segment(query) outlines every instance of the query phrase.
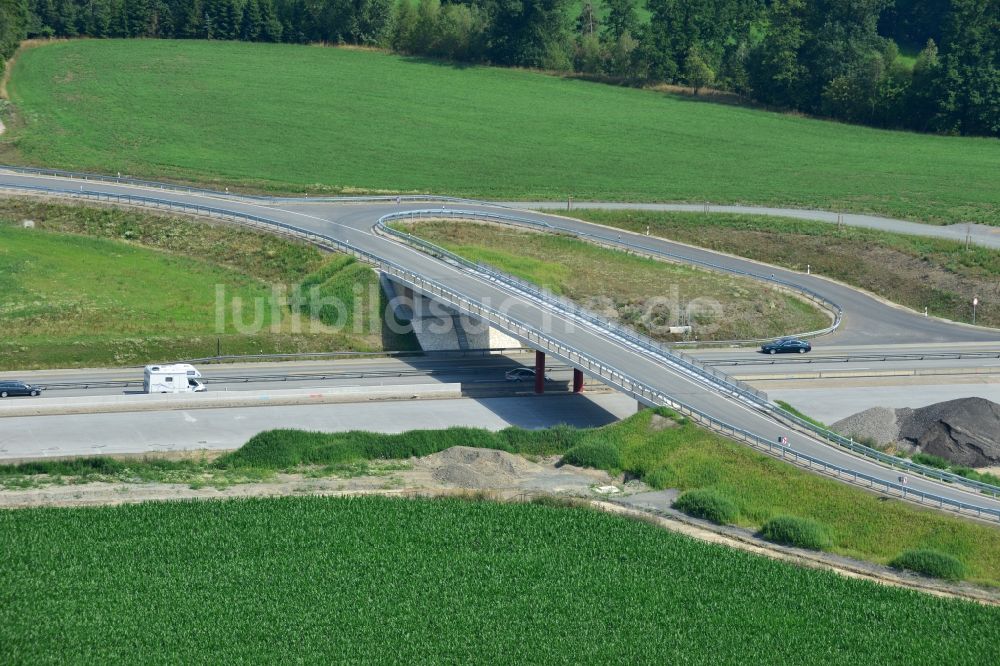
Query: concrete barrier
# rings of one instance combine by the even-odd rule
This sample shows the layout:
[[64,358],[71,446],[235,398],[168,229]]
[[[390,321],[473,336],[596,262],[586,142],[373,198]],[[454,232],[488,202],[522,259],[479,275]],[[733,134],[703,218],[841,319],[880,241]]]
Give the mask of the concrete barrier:
[[1000,367],[960,367],[953,368],[905,369],[891,370],[819,371],[772,374],[734,374],[730,377],[747,382],[756,382],[786,380],[824,379],[886,378],[897,377],[953,377],[991,375],[1000,374]]
[[461,397],[461,383],[378,386],[364,386],[258,391],[223,391],[202,393],[111,395],[58,398],[19,398],[0,401],[0,418],[5,417],[147,411],[322,404],[424,399],[452,399]]

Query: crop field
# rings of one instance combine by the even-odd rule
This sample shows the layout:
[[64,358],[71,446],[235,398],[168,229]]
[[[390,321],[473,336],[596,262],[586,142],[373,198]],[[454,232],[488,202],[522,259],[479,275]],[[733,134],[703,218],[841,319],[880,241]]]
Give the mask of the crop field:
[[727,496],[738,509],[737,525],[756,530],[773,517],[791,515],[822,523],[832,535],[831,552],[884,564],[908,549],[934,549],[958,558],[966,567],[969,581],[994,587],[1000,586],[1000,529],[896,500],[888,500],[754,452],[662,410],[646,410],[619,423],[596,429],[556,428],[534,431],[511,428],[496,433],[470,428],[407,432],[394,435],[366,432],[320,433],[286,430],[265,431],[251,439],[240,449],[213,460],[114,460],[106,457],[69,461],[38,461],[15,466],[0,466],[0,488],[30,488],[53,484],[166,482],[219,487],[271,479],[277,473],[305,474],[314,477],[377,474],[413,457],[428,456],[456,445],[504,450],[530,457],[564,455],[592,447],[613,447],[615,460],[604,468],[615,473],[623,471],[658,488],[705,489]]
[[[528,232],[469,222],[432,221],[401,225],[404,229],[470,260],[484,263],[537,284],[599,312],[617,315],[622,322],[655,338],[672,340],[668,326],[692,323],[696,338],[707,340],[757,339],[820,329],[830,324],[830,318],[810,304],[778,290],[766,288],[753,281],[661,261],[637,257],[568,237]],[[720,310],[696,307],[698,303],[707,300],[719,304]]]
[[956,321],[971,323],[971,294],[979,297],[977,324],[998,327],[1000,320],[1000,251],[974,246],[967,249],[959,242],[849,227],[838,229],[832,224],[763,216],[635,211],[577,210],[575,217],[644,234],[648,227],[653,235],[801,271],[809,266],[811,271],[863,289],[920,312],[926,307],[929,314]]
[[0,160],[272,190],[317,192],[420,191],[501,199],[680,201],[748,202],[876,212],[927,222],[976,221],[1000,225],[1000,192],[995,185],[1000,166],[1000,141],[889,132],[521,71],[461,66],[356,50],[244,43],[144,40],[85,40],[28,49],[19,55],[8,90],[17,111],[0,146]]
[[[410,339],[384,332],[380,316],[381,295],[375,274],[344,256],[326,260],[317,250],[264,235],[224,227],[113,210],[0,200],[0,274],[5,282],[0,294],[0,369],[113,365],[213,355],[220,346],[226,354],[381,349],[383,344],[406,349]],[[325,325],[323,312],[308,306],[310,295],[337,296],[359,313],[358,322],[348,319],[342,328]],[[292,298],[294,284],[317,285],[317,291],[306,289],[300,317],[279,300]],[[22,219],[34,219],[35,229],[21,228]],[[280,284],[278,307],[272,289]],[[216,288],[224,290],[220,304]]]
[[580,509],[451,500],[285,498],[195,503],[149,503],[97,509],[30,509],[0,512],[0,546],[6,563],[0,571],[0,643],[5,663],[73,662],[184,663],[331,661],[413,663],[469,662],[520,663],[643,662],[746,663],[748,656],[766,663],[992,663],[1000,636],[1000,610],[922,595],[790,566],[678,536],[647,524]]

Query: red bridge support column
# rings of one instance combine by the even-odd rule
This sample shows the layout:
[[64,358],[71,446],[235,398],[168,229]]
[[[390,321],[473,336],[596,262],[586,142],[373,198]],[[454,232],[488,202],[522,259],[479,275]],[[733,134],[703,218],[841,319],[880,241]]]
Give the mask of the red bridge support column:
[[573,369],[573,393],[582,393],[584,389],[584,377],[583,372],[579,369]]
[[541,351],[535,351],[535,385],[534,389],[536,394],[543,394],[545,389],[545,353]]

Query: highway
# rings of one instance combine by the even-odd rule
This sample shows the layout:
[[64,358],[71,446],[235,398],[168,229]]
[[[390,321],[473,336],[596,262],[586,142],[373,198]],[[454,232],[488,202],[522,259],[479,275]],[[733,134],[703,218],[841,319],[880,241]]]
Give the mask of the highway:
[[[763,390],[774,400],[783,400],[824,423],[832,423],[871,406],[916,407],[956,398],[978,396],[1000,403],[1000,352],[987,359],[979,356],[987,351],[965,351],[966,358],[940,358],[933,354],[951,354],[926,346],[921,356],[912,351],[897,360],[893,355],[870,358],[871,350],[843,348],[824,349],[825,356],[763,356],[750,350],[698,350],[692,354]],[[198,364],[210,391],[268,392],[277,389],[460,383],[464,397],[482,399],[531,394],[531,383],[512,383],[503,378],[507,370],[533,364],[533,354],[513,353],[500,356],[459,358],[423,357],[397,358],[350,358],[334,360],[249,363]],[[140,368],[0,372],[0,379],[18,379],[48,387],[41,398],[9,398],[9,402],[58,400],[65,397],[134,394],[141,392],[142,372]],[[32,449],[39,456],[56,445],[51,434],[66,435],[65,420],[52,419],[34,426],[32,444],[18,455]],[[547,371],[553,381],[546,386],[549,395],[570,391],[570,366],[552,363]],[[99,421],[113,431],[135,431],[143,417],[132,414],[106,414]],[[606,388],[593,380],[586,385],[591,398]],[[3,425],[9,429],[14,421],[6,418]],[[326,427],[335,428],[340,422],[332,421]],[[386,408],[395,413],[398,408],[395,404]],[[465,409],[455,416],[461,421]],[[156,441],[145,436],[141,441]],[[200,421],[205,425],[217,421]]]
[[[717,386],[672,363],[656,357],[600,327],[582,324],[566,312],[507,288],[480,275],[453,266],[374,233],[373,226],[382,214],[416,207],[411,203],[380,202],[366,203],[269,203],[241,198],[140,186],[8,173],[2,173],[0,184],[77,192],[153,197],[180,205],[211,206],[236,213],[260,216],[324,236],[334,242],[375,256],[370,261],[387,262],[399,280],[413,280],[411,285],[492,320],[516,338],[549,349],[550,355],[573,360],[589,371],[612,377],[606,381],[632,390],[640,384],[702,413],[769,440],[781,435],[788,437],[790,448],[822,461],[894,484],[897,472],[776,422],[770,414],[742,399],[721,392]],[[826,294],[845,308],[845,323],[833,338],[840,344],[906,344],[952,342],[997,342],[999,331],[956,326],[885,304],[879,300],[817,277],[770,269]],[[1000,510],[1000,501],[948,484],[913,476],[908,483],[911,489],[993,510]],[[703,256],[715,262],[760,271],[760,265],[637,235],[629,241],[649,248],[651,252],[668,252],[689,257]],[[583,223],[571,222],[610,243],[617,241],[616,232]],[[571,224],[568,220],[530,213],[540,221],[557,227]],[[462,204],[461,209],[490,210],[489,205]]]
[[[331,385],[374,386],[393,384],[461,383],[466,394],[508,394],[511,390],[532,391],[531,385],[506,381],[505,373],[513,368],[533,365],[534,358],[532,353],[510,353],[502,355],[457,357],[417,356],[398,358],[353,358],[250,363],[197,364],[210,391],[263,390],[278,388],[311,388]],[[971,375],[987,377],[994,375],[1000,383],[1000,347],[990,352],[985,345],[967,346],[961,352],[950,345],[921,345],[919,349],[878,353],[867,348],[825,347],[806,355],[763,355],[751,349],[714,350],[693,350],[690,355],[768,391],[772,382],[823,379],[909,377],[930,377],[928,381],[939,382],[936,378]],[[116,395],[141,392],[142,368],[114,369],[77,369],[0,372],[0,379],[18,379],[47,388],[44,396],[67,397],[90,395]],[[553,380],[547,390],[567,390],[571,377],[571,366],[559,362],[549,364],[547,372]]]
[[293,428],[331,432],[361,430],[394,433],[415,429],[439,429],[456,426],[478,427],[493,430],[516,426],[533,429],[565,424],[581,427],[594,427],[614,422],[635,412],[635,402],[618,392],[588,396],[564,395],[470,399],[417,401],[188,410],[111,414],[62,415],[4,418],[0,427],[0,461],[9,462],[30,458],[87,455],[236,449],[260,431],[278,428]]
[[[505,372],[530,363],[534,356],[521,354],[512,356],[494,356],[483,358],[444,359],[439,357],[341,359],[334,361],[294,361],[270,363],[197,364],[209,391],[242,391],[322,387],[332,385],[355,386],[370,386],[431,383],[462,383],[465,394],[478,395],[505,395],[514,391],[533,392],[531,383],[506,381]],[[0,378],[18,379],[47,388],[43,396],[68,397],[91,395],[117,395],[142,392],[143,368],[114,369],[55,370],[0,373]],[[555,363],[548,373],[553,380],[551,389],[566,390],[571,379],[571,367]]]

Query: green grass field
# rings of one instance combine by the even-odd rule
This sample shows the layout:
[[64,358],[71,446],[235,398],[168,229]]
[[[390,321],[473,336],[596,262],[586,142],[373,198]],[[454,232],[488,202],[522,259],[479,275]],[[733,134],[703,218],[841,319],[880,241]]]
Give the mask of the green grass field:
[[[0,272],[5,283],[0,295],[0,369],[111,366],[215,355],[218,343],[225,354],[412,348],[412,341],[383,330],[379,311],[382,299],[375,274],[347,257],[324,258],[316,249],[270,236],[227,227],[121,211],[5,200],[0,201]],[[351,309],[341,328],[319,308],[313,315],[310,304],[315,297],[337,296]],[[272,285],[279,285],[280,298],[293,298],[295,284],[317,285],[317,292],[305,291],[301,316],[295,316],[285,304],[274,307]],[[224,290],[222,327],[219,323],[217,288]],[[22,219],[35,220],[35,229],[21,229]],[[262,302],[259,314],[254,302]]]
[[[765,287],[750,280],[666,262],[634,256],[564,236],[541,234],[469,222],[431,221],[398,225],[403,229],[472,261],[481,262],[545,287],[601,313],[614,314],[624,323],[655,338],[667,341],[683,338],[669,334],[669,326],[691,323],[694,337],[703,340],[757,339],[822,329],[830,324],[830,317],[810,304],[783,292]],[[706,300],[719,304],[720,310],[698,307],[697,303]]]
[[279,45],[148,40],[85,40],[28,49],[19,56],[8,88],[18,113],[0,151],[0,160],[287,191],[422,191],[503,199],[597,199],[651,201],[670,200],[767,203],[876,212],[930,222],[978,221],[1000,225],[1000,141],[888,132],[520,71],[454,65],[355,50]]
[[977,325],[1000,327],[1000,251],[979,247],[964,248],[960,242],[848,227],[841,229],[826,223],[762,216],[634,211],[580,210],[573,214],[583,219],[640,233],[648,229],[654,235],[800,271],[807,270],[858,287],[920,312],[926,307],[930,315],[971,323],[971,296],[978,295]]
[[285,498],[220,502],[154,503],[94,509],[29,509],[0,512],[1,589],[0,638],[5,663],[79,662],[152,663],[314,662],[417,663],[746,663],[749,656],[762,663],[845,664],[899,662],[993,664],[1000,635],[1000,612],[995,608],[946,600],[796,567],[682,537],[643,523],[582,509],[453,500]]
[[317,433],[288,430],[270,431],[257,435],[238,450],[214,460],[116,460],[104,457],[73,461],[38,461],[16,466],[0,466],[0,486],[9,489],[98,481],[116,483],[145,481],[220,486],[265,480],[280,472],[303,473],[313,476],[355,476],[366,473],[391,474],[394,462],[429,455],[457,445],[497,449],[530,456],[563,455],[577,447],[608,446],[616,448],[619,469],[659,487],[683,490],[708,489],[729,497],[739,510],[739,526],[757,529],[775,516],[792,515],[823,523],[832,535],[832,552],[884,564],[907,549],[934,549],[956,557],[967,567],[969,581],[1000,587],[1000,529],[896,500],[888,500],[757,453],[663,411],[646,410],[618,424],[586,430],[563,427],[537,431],[510,428],[496,433],[470,428],[406,432],[395,436],[367,432]]

